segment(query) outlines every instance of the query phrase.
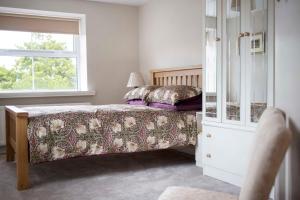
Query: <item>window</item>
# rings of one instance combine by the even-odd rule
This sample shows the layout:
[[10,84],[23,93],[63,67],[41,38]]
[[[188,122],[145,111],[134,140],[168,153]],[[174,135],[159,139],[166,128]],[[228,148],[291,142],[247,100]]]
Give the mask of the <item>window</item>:
[[46,91],[79,91],[86,90],[85,68],[82,56],[83,56],[80,46],[81,44],[81,37],[79,33],[80,19],[67,18],[32,15],[0,13],[0,92],[10,92],[27,91],[31,92]]

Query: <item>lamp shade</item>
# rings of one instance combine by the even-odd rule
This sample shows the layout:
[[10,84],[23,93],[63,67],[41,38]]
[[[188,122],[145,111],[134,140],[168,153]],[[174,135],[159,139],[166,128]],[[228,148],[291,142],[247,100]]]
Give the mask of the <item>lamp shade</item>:
[[130,75],[127,85],[127,87],[136,87],[143,86],[145,84],[143,78],[141,74],[137,72],[132,72]]

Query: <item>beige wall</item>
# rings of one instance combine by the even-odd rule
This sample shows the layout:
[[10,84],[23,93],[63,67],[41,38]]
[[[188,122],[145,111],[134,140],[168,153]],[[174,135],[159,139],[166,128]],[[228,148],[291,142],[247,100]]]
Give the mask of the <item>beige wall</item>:
[[149,70],[155,68],[163,68],[177,66],[185,66],[201,64],[202,49],[202,27],[201,0],[152,0],[140,8],[139,16],[140,32],[139,36],[140,46],[140,69],[148,81],[149,79]]
[[201,34],[202,29],[201,22],[201,0],[152,0],[141,8],[129,6],[77,0],[25,0],[0,0],[0,6],[54,11],[86,14],[87,28],[87,43],[88,85],[89,89],[96,91],[96,96],[87,97],[34,98],[12,99],[0,99],[0,105],[13,104],[40,104],[55,103],[78,102],[90,102],[94,104],[101,104],[120,103],[124,94],[127,90],[125,86],[130,72],[140,70],[148,81],[149,77],[149,70],[155,68],[160,68],[201,64]]
[[52,98],[36,98],[14,99],[0,99],[0,105],[11,104],[38,104],[53,103],[76,102],[90,102],[96,104],[120,103],[126,90],[126,85],[130,72],[138,70],[138,18],[138,8],[130,6],[111,4],[93,2],[82,0],[0,0],[0,7],[11,7],[31,9],[54,11],[86,14],[87,28],[87,59],[88,85],[89,89],[96,91],[96,96],[88,97],[74,97]]

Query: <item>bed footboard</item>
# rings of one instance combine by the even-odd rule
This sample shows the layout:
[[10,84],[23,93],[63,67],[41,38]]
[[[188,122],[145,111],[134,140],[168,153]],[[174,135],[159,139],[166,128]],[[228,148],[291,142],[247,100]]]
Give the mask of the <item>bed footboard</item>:
[[6,158],[8,162],[16,160],[16,165],[17,187],[18,190],[26,190],[29,186],[29,163],[28,146],[27,133],[28,117],[28,113],[15,106],[5,106],[6,128]]

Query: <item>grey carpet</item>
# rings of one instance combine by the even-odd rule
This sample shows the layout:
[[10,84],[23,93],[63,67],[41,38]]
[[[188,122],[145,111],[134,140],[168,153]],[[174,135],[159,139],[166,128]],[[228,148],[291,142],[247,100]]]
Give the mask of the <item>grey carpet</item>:
[[13,200],[17,199],[28,200],[36,200],[40,199],[49,200],[114,200],[156,200],[163,191],[169,186],[188,186],[225,192],[236,194],[239,192],[239,188],[214,179],[206,176],[202,176],[202,169],[195,166],[194,160],[180,153],[173,151],[157,151],[153,152],[149,152],[129,154],[107,155],[100,157],[95,157],[79,158],[40,164],[36,165],[30,167],[31,188],[25,191],[19,192],[15,189],[15,163],[7,163],[2,155],[0,159],[0,200]]

